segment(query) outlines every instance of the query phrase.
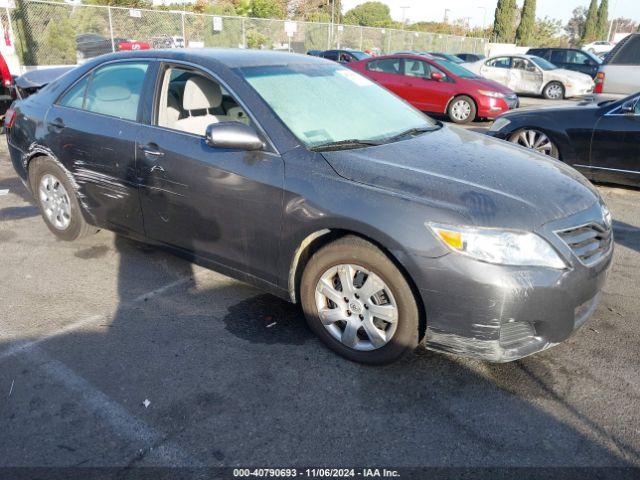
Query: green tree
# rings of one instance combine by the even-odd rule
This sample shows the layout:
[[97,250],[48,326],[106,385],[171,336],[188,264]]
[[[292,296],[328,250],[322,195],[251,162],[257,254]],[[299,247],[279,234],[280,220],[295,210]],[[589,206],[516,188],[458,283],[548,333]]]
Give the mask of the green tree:
[[251,16],[259,18],[276,18],[283,19],[286,15],[285,7],[282,2],[278,0],[251,0],[250,4]]
[[535,25],[535,29],[533,33],[533,40],[530,46],[539,47],[568,47],[570,40],[568,36],[562,34],[563,32],[563,26],[561,21],[546,16],[542,19],[538,19]]
[[574,47],[578,47],[581,45],[581,41],[584,35],[584,30],[586,19],[586,15],[587,11],[585,7],[579,6],[574,9],[571,17],[564,28],[564,30],[569,37],[570,45]]
[[373,1],[371,2],[366,2],[353,8],[347,12],[344,17],[344,23],[348,24],[364,26],[385,27],[393,23],[393,21],[390,15],[390,10],[388,6],[380,2]]
[[609,27],[608,16],[608,0],[601,0],[600,6],[598,12],[597,24],[596,25],[597,39],[602,40],[608,40]]
[[494,30],[494,35],[497,42],[506,42],[510,43],[514,40],[516,16],[517,12],[516,0],[499,0],[495,11]]
[[591,2],[586,17],[584,33],[582,39],[582,43],[585,44],[595,41],[597,38],[597,25],[598,17],[597,6],[597,0],[591,0]]
[[520,23],[516,32],[516,40],[519,45],[530,45],[534,39],[534,35],[536,20],[536,0],[525,0],[523,5]]

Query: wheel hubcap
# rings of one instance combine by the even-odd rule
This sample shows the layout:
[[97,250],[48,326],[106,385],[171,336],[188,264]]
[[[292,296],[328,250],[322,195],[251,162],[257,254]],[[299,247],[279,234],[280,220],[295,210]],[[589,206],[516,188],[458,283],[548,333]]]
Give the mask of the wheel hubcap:
[[342,264],[330,268],[320,278],[316,287],[315,300],[320,319],[327,330],[332,336],[346,346],[361,351],[369,351],[383,347],[391,340],[397,328],[398,316],[397,305],[391,290],[379,276],[361,266],[350,264]]
[[528,148],[533,149],[543,154],[555,157],[557,154],[553,144],[548,137],[548,136],[541,132],[536,130],[522,130],[511,137],[510,141],[512,142]]
[[463,100],[458,100],[460,101],[455,102],[452,108],[452,116],[457,120],[466,120],[469,116],[471,112],[471,107],[467,102]]
[[53,174],[46,174],[41,178],[39,189],[39,197],[43,211],[48,220],[56,229],[61,230],[67,229],[71,221],[71,209],[69,195],[61,182]]
[[548,97],[553,98],[559,98],[562,94],[562,89],[563,88],[558,85],[550,85],[552,86],[548,87],[547,92]]

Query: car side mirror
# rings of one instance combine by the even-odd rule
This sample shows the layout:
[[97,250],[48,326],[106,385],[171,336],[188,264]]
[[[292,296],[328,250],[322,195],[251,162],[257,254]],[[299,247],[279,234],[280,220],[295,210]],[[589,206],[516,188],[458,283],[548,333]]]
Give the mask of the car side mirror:
[[206,130],[206,142],[209,146],[217,148],[234,149],[250,151],[263,149],[265,145],[263,141],[253,127],[243,123],[230,121],[232,122],[222,122],[210,124]]
[[430,79],[436,81],[442,81],[444,80],[444,76],[441,73],[437,72],[432,72],[430,76]]
[[625,114],[626,115],[635,115],[636,111],[635,112],[636,101],[638,100],[632,100],[625,102],[621,107],[621,113]]

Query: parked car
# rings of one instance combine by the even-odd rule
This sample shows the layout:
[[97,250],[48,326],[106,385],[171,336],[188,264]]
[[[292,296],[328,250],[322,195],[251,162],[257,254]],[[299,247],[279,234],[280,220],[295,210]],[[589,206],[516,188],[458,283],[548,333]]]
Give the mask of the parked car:
[[327,50],[322,52],[319,56],[323,58],[337,62],[343,64],[359,61],[370,57],[372,56],[362,51],[345,49],[343,50]]
[[[496,361],[510,361],[548,348],[568,338],[595,311],[611,260],[613,247],[610,216],[596,189],[581,175],[564,164],[510,144],[436,122],[361,75],[338,64],[310,56],[269,51],[192,49],[118,53],[90,60],[8,110],[8,146],[14,169],[32,192],[48,229],[61,240],[73,240],[104,228],[158,245],[300,304],[310,327],[326,345],[351,360],[375,364],[390,362],[413,350],[424,337],[429,348]],[[576,235],[589,239],[589,248],[574,243]]]
[[323,50],[309,50],[308,52],[307,50],[307,55],[315,56],[319,56],[322,54]]
[[7,64],[2,54],[0,52],[0,83],[1,81],[0,90],[0,124],[1,126],[6,112],[13,101],[15,96],[13,92],[14,86],[14,81]]
[[604,94],[610,97],[623,97],[640,90],[640,34],[636,33],[628,36],[621,40],[605,59],[596,77],[595,93],[600,94]]
[[150,48],[149,43],[135,41],[122,38],[115,38],[112,43],[111,39],[94,33],[85,33],[76,36],[76,53],[79,64],[87,59],[113,52],[114,48],[116,51],[139,50],[145,50]]
[[180,36],[173,36],[166,34],[162,34],[152,38],[151,43],[152,48],[185,48],[184,38]]
[[545,98],[554,100],[570,97],[582,96],[592,92],[594,87],[594,80],[587,75],[569,70],[561,69],[544,59],[536,56],[528,55],[502,55],[463,65],[464,67],[482,76],[501,83],[519,94],[541,95]]
[[485,58],[486,58],[486,56],[482,54],[466,53],[460,53],[455,55],[464,62],[473,62],[481,60]]
[[577,49],[569,48],[534,48],[528,50],[527,54],[541,57],[562,69],[571,70],[586,74],[595,78],[602,60],[594,54]]
[[508,113],[498,118],[489,131],[490,135],[536,150],[541,153],[557,158],[577,169],[592,180],[635,186],[640,186],[640,158],[637,153],[640,142],[640,92],[619,101],[609,101],[569,107],[526,110]]
[[453,63],[464,63],[464,61],[456,55],[438,52],[428,52],[431,56],[444,59],[449,61]]
[[380,84],[422,111],[446,115],[455,123],[467,123],[479,118],[493,118],[502,113],[518,106],[518,97],[514,92],[496,82],[479,77],[457,64],[444,59],[427,55],[404,54],[378,57],[348,64],[351,68]]
[[598,55],[608,54],[615,46],[613,43],[606,41],[595,41],[588,44],[583,45],[582,50]]
[[69,66],[67,67],[55,67],[29,71],[20,76],[15,79],[15,93],[14,97],[20,99],[24,99],[34,94],[53,81],[72,70],[74,67]]

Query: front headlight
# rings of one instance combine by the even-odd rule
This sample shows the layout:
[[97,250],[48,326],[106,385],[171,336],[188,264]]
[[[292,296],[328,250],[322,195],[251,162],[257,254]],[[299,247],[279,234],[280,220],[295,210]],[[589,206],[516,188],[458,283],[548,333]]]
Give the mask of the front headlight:
[[490,131],[498,131],[502,129],[511,123],[510,119],[498,117],[491,126],[489,130]]
[[548,267],[558,269],[565,269],[567,265],[549,243],[539,236],[531,232],[521,231],[509,231],[496,229],[461,226],[454,226],[431,223],[425,223],[447,247],[457,253],[465,255],[484,262],[504,265]]
[[505,96],[504,94],[499,92],[486,90],[478,90],[478,92],[482,95],[487,96],[493,98],[504,98]]

